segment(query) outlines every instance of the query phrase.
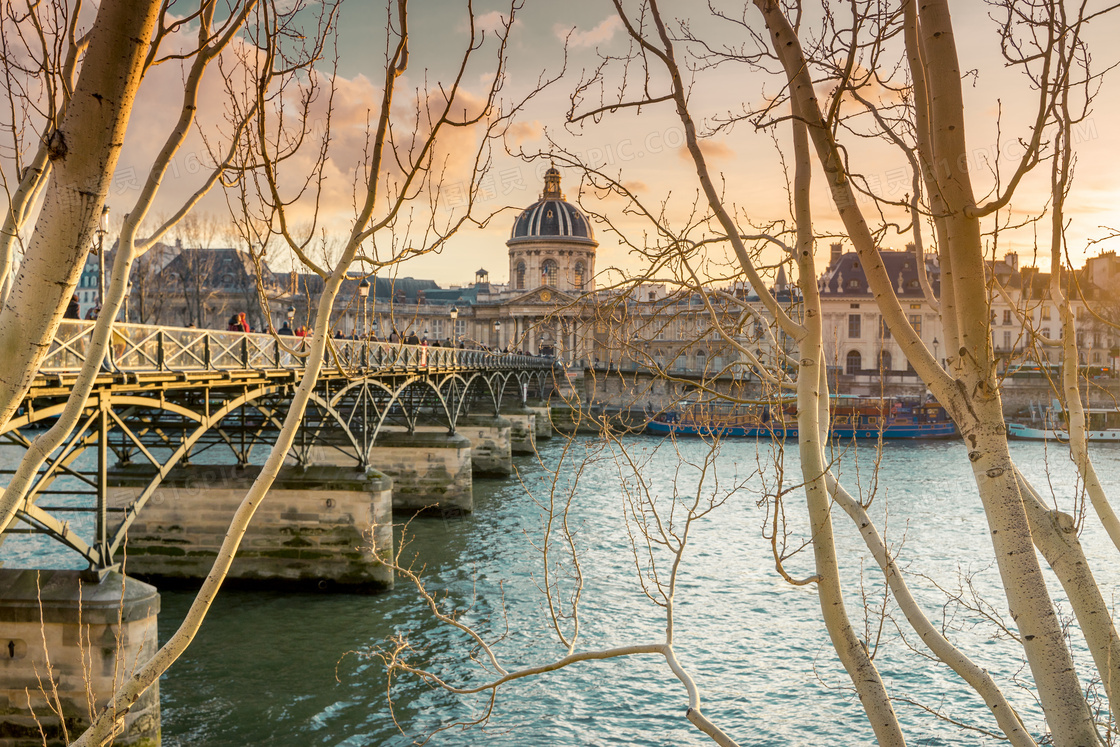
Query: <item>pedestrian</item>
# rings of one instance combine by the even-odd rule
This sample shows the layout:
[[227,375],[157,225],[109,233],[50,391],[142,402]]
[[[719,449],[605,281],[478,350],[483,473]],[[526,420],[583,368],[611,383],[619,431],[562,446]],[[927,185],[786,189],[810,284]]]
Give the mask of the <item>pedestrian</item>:
[[97,319],[100,312],[100,305],[95,305],[88,310],[86,314],[85,319],[89,321],[92,321]]
[[411,331],[408,336],[406,340],[406,344],[413,345],[418,345],[420,341],[415,331]]
[[239,323],[241,331],[247,333],[252,332],[248,321],[245,312],[239,312]]
[[279,335],[292,336],[293,332],[287,320],[285,320],[278,332]]
[[399,343],[401,340],[400,334],[396,328],[393,328],[389,338],[389,343]]
[[236,313],[231,316],[228,322],[227,327],[227,331],[241,331],[240,316]]
[[80,306],[78,296],[74,294],[68,304],[64,314],[64,319],[73,319],[77,320],[80,319]]

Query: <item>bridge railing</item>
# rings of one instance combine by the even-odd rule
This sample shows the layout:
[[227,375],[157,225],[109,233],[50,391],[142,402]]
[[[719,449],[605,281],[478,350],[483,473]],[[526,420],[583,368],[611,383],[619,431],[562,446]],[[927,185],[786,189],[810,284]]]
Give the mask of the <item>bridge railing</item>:
[[[283,345],[270,334],[221,331],[133,324],[114,325],[106,369],[131,372],[171,371],[303,369],[308,340],[297,336],[283,337]],[[341,339],[331,339],[325,365],[350,371],[373,370],[400,371],[465,368],[552,368],[553,359],[487,351]],[[67,320],[62,323],[40,368],[41,373],[77,372],[85,362],[95,322]]]

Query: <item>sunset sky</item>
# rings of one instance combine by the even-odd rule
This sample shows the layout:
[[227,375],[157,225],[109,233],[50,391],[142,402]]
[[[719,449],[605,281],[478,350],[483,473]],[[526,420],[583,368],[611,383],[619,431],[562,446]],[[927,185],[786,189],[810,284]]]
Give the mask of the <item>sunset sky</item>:
[[[545,132],[592,164],[619,177],[653,207],[669,197],[668,215],[675,220],[686,216],[697,191],[696,173],[682,150],[683,132],[669,103],[619,112],[579,128],[564,126],[571,95],[580,79],[597,65],[599,53],[623,54],[628,42],[609,1],[573,0],[562,4],[529,0],[519,13],[510,46],[508,79],[501,95],[510,102],[533,88],[539,77],[559,74],[568,37],[567,72],[520,113],[507,141],[508,147],[548,152]],[[970,0],[953,4],[963,69],[973,71],[965,85],[977,193],[983,195],[994,184],[989,172],[999,142],[1004,150],[999,166],[1007,177],[1018,157],[1017,140],[1028,137],[1034,96],[1018,71],[1005,68],[987,6]],[[322,218],[331,231],[344,231],[351,214],[353,168],[361,159],[367,112],[376,107],[383,67],[385,10],[370,3],[351,3],[342,8],[331,164],[325,189]],[[475,270],[484,266],[498,283],[507,280],[508,260],[504,244],[517,211],[537,200],[546,160],[526,163],[496,147],[484,199],[475,207],[478,215],[502,211],[484,228],[466,227],[439,255],[415,258],[399,274],[432,278],[444,285],[471,281]],[[1119,79],[1115,74],[1105,79],[1092,115],[1079,129],[1077,181],[1070,202],[1069,250],[1075,259],[1114,247],[1110,243],[1089,247],[1089,241],[1108,235],[1105,225],[1120,228],[1120,178],[1115,167]],[[770,135],[741,122],[730,133],[711,138],[705,146],[713,172],[725,181],[727,198],[742,213],[759,222],[787,216],[782,169]],[[178,108],[175,85],[181,74],[169,66],[146,80],[109,199],[115,216],[128,211],[137,186]],[[413,3],[411,65],[400,89],[403,115],[427,75],[429,85],[446,76],[466,40],[465,5],[451,2]],[[728,65],[696,74],[690,102],[700,121],[762,102],[765,95],[778,92],[778,78]],[[853,156],[853,170],[863,172],[882,194],[898,199],[910,189],[903,154],[883,147],[865,147],[847,137]],[[167,177],[156,212],[168,210],[194,188],[200,142],[179,155],[174,172]],[[1049,170],[1044,163],[1020,187],[1011,221],[1046,204]],[[604,226],[596,226],[599,271],[614,265],[632,270],[641,266]],[[650,226],[623,214],[620,199],[599,202],[589,193],[579,197],[586,207],[607,214],[638,243]],[[1109,32],[1120,27],[1119,17],[1103,19],[1091,37],[1096,72],[1115,62],[1118,52]],[[693,30],[723,45],[743,42],[742,32],[705,14],[691,19]],[[818,233],[834,232],[840,227],[819,173],[813,188]],[[1001,236],[999,252],[1019,251],[1023,265],[1032,263],[1035,231],[1029,228]],[[452,172],[474,147],[474,133],[457,132],[445,146]],[[203,126],[221,116],[221,80],[212,74],[205,92]],[[490,1],[475,3],[480,27],[491,28],[504,6]],[[485,89],[489,56],[484,55],[466,83],[475,97]],[[667,3],[664,12],[675,17],[702,12],[700,3]],[[562,168],[568,200],[577,200],[579,171]],[[225,200],[217,193],[206,200],[205,209],[219,216],[227,211]],[[463,181],[450,178],[446,194],[453,203]],[[744,16],[754,29],[763,30],[757,13],[748,7]],[[286,254],[270,258],[275,270],[288,270]],[[909,239],[895,236],[884,243],[900,248]],[[827,257],[829,239],[818,244],[818,258]],[[1039,263],[1050,261],[1046,243],[1039,250]],[[657,77],[650,85],[657,94],[667,90]],[[722,5],[738,16],[743,4]],[[1048,228],[1040,224],[1038,233],[1044,243]],[[997,133],[997,115],[1002,106],[1002,122]]]

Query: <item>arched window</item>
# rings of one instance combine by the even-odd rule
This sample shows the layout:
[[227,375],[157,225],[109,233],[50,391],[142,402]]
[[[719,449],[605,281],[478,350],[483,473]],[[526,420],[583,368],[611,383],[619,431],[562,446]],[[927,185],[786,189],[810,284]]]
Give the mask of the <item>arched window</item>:
[[516,290],[525,290],[525,281],[526,267],[525,263],[522,261],[516,265]]
[[858,351],[852,350],[847,354],[846,359],[845,374],[859,374],[862,369],[862,359],[861,355]]
[[583,262],[577,262],[574,269],[574,284],[577,289],[582,289],[585,281],[585,266]]
[[549,259],[542,264],[541,273],[541,280],[543,285],[554,287],[557,285],[558,273],[558,265],[555,260]]
[[884,372],[890,372],[892,369],[892,357],[889,351],[884,350],[880,354],[880,370]]

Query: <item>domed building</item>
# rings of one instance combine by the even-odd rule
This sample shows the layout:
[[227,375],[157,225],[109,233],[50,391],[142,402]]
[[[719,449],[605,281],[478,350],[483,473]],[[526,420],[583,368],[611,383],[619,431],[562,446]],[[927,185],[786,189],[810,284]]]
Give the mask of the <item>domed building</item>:
[[566,201],[560,185],[561,177],[559,170],[552,166],[545,173],[543,191],[539,200],[521,212],[514,222],[507,245],[509,249],[510,272],[509,289],[514,292],[525,292],[541,287],[554,288],[567,294],[578,295],[593,290],[595,254],[598,246],[588,217],[576,206]]

